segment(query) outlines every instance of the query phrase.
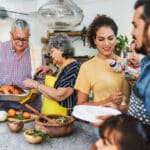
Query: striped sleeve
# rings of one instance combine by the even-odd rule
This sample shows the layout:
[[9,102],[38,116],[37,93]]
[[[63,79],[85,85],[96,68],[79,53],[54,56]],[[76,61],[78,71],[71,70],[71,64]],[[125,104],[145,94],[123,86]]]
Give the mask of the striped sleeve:
[[55,85],[55,88],[62,87],[72,87],[73,89],[77,76],[79,71],[80,65],[78,62],[74,62],[72,63],[71,63],[63,69],[63,70],[59,76],[59,77]]

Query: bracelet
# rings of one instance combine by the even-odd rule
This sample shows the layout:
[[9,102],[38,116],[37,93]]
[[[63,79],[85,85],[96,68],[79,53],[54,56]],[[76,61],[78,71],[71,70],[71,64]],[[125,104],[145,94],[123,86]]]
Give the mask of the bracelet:
[[43,83],[39,82],[37,82],[36,88],[39,92],[39,85]]

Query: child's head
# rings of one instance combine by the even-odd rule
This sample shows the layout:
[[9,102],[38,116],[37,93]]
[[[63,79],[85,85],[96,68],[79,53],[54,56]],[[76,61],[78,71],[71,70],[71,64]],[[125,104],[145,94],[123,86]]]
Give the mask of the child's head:
[[143,55],[136,52],[135,49],[135,44],[133,40],[130,45],[129,59],[130,64],[134,66],[140,65],[140,62],[143,57]]
[[102,126],[100,126],[100,134],[101,138],[96,142],[95,146],[95,150],[146,150],[146,145],[148,140],[143,126],[141,122],[140,122],[136,119],[130,116],[123,114],[121,115],[115,116],[108,119],[104,122]]

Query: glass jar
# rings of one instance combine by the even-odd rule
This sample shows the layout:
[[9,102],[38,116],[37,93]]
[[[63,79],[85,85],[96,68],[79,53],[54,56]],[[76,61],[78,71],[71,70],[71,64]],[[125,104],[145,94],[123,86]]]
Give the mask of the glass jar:
[[39,8],[38,13],[40,20],[51,29],[55,31],[68,31],[73,29],[81,23],[83,19],[83,11],[71,0],[49,0],[48,2],[43,5]]

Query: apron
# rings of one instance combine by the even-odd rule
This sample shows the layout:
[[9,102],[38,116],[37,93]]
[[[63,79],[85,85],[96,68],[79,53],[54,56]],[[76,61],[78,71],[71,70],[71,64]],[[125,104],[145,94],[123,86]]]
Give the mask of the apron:
[[[67,108],[66,108],[62,106],[56,101],[52,99],[48,98],[44,96],[42,103],[41,113],[46,115],[51,114],[56,114],[67,115]],[[57,79],[57,78],[52,76],[46,75],[45,81],[45,85],[51,88],[53,88]]]

